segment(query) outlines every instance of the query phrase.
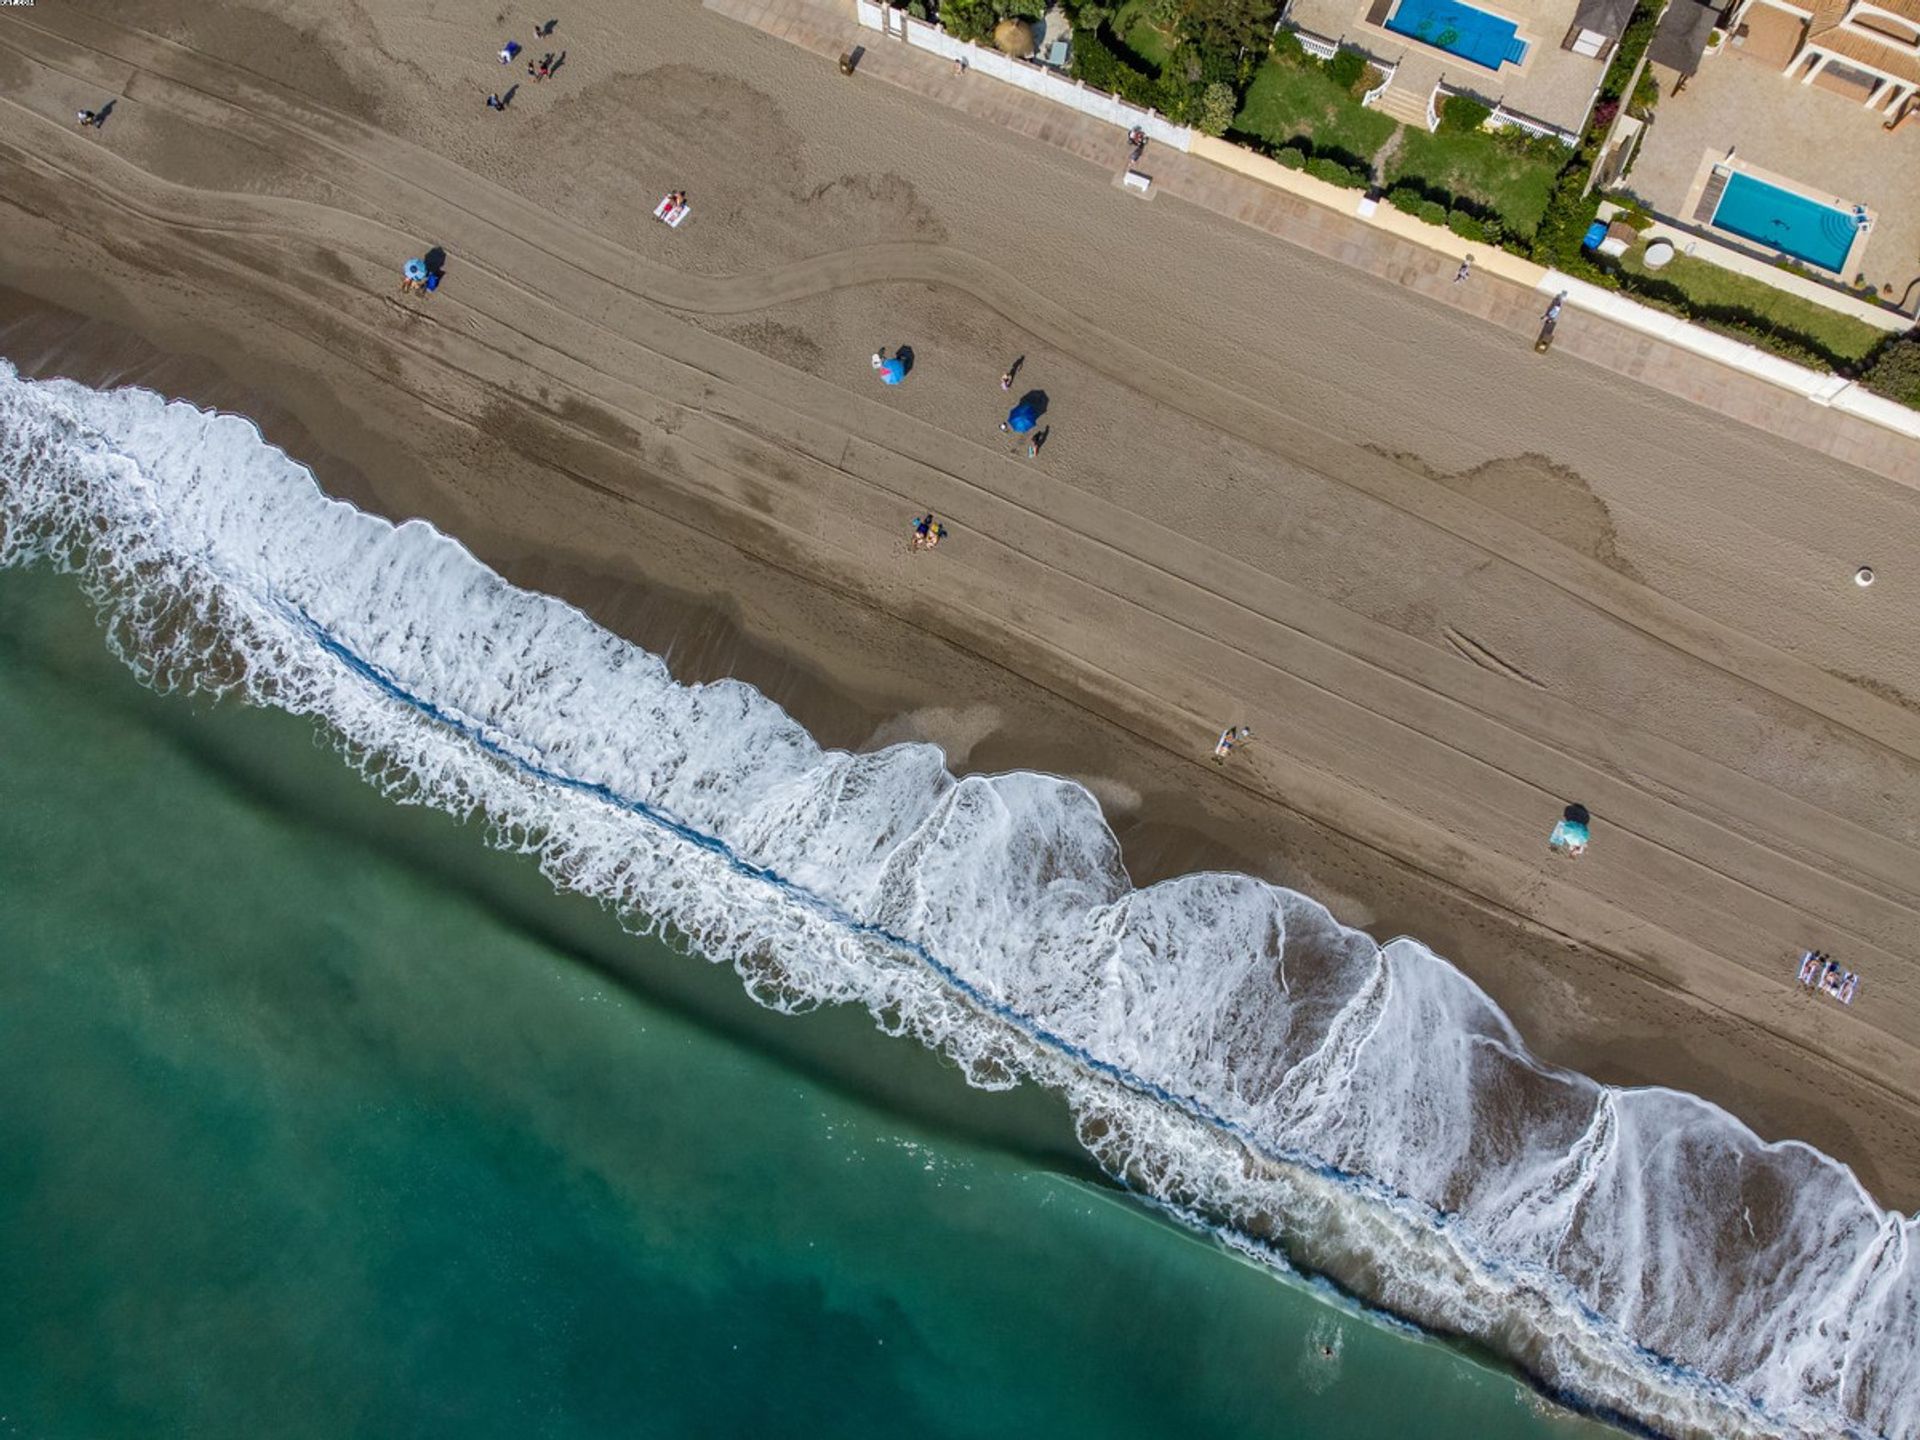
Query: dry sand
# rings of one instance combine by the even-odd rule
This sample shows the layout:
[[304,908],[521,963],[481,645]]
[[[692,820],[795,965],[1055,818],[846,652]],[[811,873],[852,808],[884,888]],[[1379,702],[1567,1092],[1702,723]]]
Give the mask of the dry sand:
[[[66,0],[0,14],[0,281],[15,287],[0,348],[30,373],[136,383],[253,413],[334,490],[391,516],[427,516],[520,582],[562,593],[695,675],[744,674],[835,745],[927,736],[969,769],[1035,766],[1083,778],[1109,805],[1138,878],[1227,863],[1304,888],[1376,934],[1416,933],[1463,966],[1511,1013],[1540,1055],[1614,1082],[1675,1084],[1726,1104],[1768,1138],[1804,1138],[1847,1160],[1886,1204],[1920,1206],[1920,764],[1920,495],[1901,480],[1863,473],[1585,365],[1541,361],[1504,331],[1179,204],[1129,202],[1100,170],[878,84],[847,83],[815,58],[682,1],[568,0],[553,42],[568,63],[495,116],[480,101],[507,80],[493,52],[547,16],[506,6],[497,23],[452,0]],[[1052,433],[1038,463],[1001,436],[999,373],[1019,354]],[[1795,957],[1817,945],[1867,977],[1852,1011],[1792,984]],[[1595,848],[1576,866],[1550,860],[1544,835],[1567,800],[1594,810]],[[450,252],[447,285],[428,303],[396,296],[398,263],[434,243]],[[906,522],[931,507],[954,527],[937,555],[908,555]],[[1252,723],[1261,741],[1222,772],[1204,757],[1225,723]],[[905,343],[917,357],[908,385],[883,392],[866,356]],[[670,187],[692,191],[695,219],[675,233],[645,218]],[[118,96],[104,132],[78,132],[72,112]],[[1848,578],[1865,561],[1882,579],[1863,593]]]

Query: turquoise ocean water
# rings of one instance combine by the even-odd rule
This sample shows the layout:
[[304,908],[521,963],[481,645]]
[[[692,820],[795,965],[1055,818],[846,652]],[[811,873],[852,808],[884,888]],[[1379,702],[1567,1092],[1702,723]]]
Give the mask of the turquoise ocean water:
[[384,801],[288,715],[149,694],[109,654],[74,581],[34,569],[0,572],[0,1436],[950,1436],[1595,1437],[1614,1432],[1550,1408],[1516,1379],[1454,1348],[1369,1320],[1298,1281],[1278,1278],[1097,1180],[1052,1097],[975,1091],[920,1045],[879,1035],[863,1013],[784,1016],[756,1008],[731,974],[622,931],[588,901],[556,897],[531,863],[490,850],[471,827]]

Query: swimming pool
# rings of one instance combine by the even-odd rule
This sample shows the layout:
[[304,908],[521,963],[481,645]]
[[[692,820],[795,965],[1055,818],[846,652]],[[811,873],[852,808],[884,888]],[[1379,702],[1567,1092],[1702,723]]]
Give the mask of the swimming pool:
[[1858,230],[1852,213],[1757,179],[1745,173],[1733,172],[1713,213],[1712,226],[1773,248],[1801,261],[1835,273],[1842,272]]
[[1516,23],[1456,0],[1401,0],[1384,24],[1387,29],[1419,40],[1493,71],[1505,63],[1519,64],[1526,56],[1528,45],[1517,38]]

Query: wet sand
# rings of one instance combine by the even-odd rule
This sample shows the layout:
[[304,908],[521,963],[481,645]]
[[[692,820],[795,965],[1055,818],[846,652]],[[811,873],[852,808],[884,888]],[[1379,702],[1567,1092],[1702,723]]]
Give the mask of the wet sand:
[[[962,768],[1030,766],[1076,775],[1108,805],[1138,878],[1227,864],[1303,888],[1381,937],[1412,932],[1461,965],[1509,1011],[1539,1054],[1613,1082],[1674,1084],[1724,1104],[1770,1139],[1803,1138],[1850,1162],[1885,1204],[1920,1206],[1920,983],[1911,949],[1920,905],[1919,496],[1902,479],[1866,474],[1578,362],[1541,361],[1504,331],[1177,203],[1131,204],[1102,171],[882,86],[848,84],[812,57],[685,3],[569,6],[553,39],[568,63],[496,117],[480,101],[508,80],[493,52],[546,16],[508,10],[495,28],[450,5],[83,3],[0,12],[0,280],[18,290],[0,349],[31,373],[140,384],[254,414],[335,491],[389,515],[430,518],[519,582],[559,592],[697,676],[736,672],[763,685],[830,744],[936,739]],[[1001,371],[1017,355],[1050,434],[1037,463],[999,433]],[[1867,977],[1851,1011],[1793,985],[1794,959],[1817,945]],[[1569,800],[1595,812],[1595,849],[1575,866],[1548,857],[1545,833]],[[449,251],[448,282],[430,302],[396,294],[399,261],[437,243]],[[916,359],[907,385],[883,392],[866,357],[905,343]],[[1259,741],[1223,771],[1205,761],[1220,726],[1247,722]],[[936,555],[909,554],[906,524],[931,507],[953,528]],[[695,219],[673,232],[646,217],[670,187],[691,191]],[[72,112],[118,96],[105,131],[78,132]]]

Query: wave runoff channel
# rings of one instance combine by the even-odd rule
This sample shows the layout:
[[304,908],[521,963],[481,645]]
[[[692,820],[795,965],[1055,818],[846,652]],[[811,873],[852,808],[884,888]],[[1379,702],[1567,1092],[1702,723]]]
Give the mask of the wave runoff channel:
[[663,663],[554,598],[516,589],[430,525],[389,523],[324,496],[308,471],[265,443],[251,423],[133,391],[24,380],[0,360],[0,565],[47,563],[77,572],[101,611],[110,647],[150,686],[238,696],[323,721],[359,769],[392,796],[484,821],[496,845],[534,855],[554,884],[609,903],[638,927],[663,923],[736,969],[757,1000],[785,1010],[856,1001],[883,1027],[949,1053],[975,1085],[1047,1084],[1070,1098],[1085,1145],[1117,1179],[1282,1264],[1273,1245],[1381,1307],[1432,1329],[1475,1336],[1567,1401],[1675,1436],[1828,1434],[1920,1440],[1920,1221],[1879,1209],[1846,1166],[1799,1142],[1767,1145],[1727,1112],[1676,1090],[1615,1089],[1535,1061],[1504,1014],[1451,964],[1410,938],[1379,945],[1303,895],[1236,874],[1198,874],[1135,890],[1095,798],[1076,783],[1034,772],[954,779],[936,747],[901,744],[864,756],[823,750],[778,707],[745,684],[679,685]]

